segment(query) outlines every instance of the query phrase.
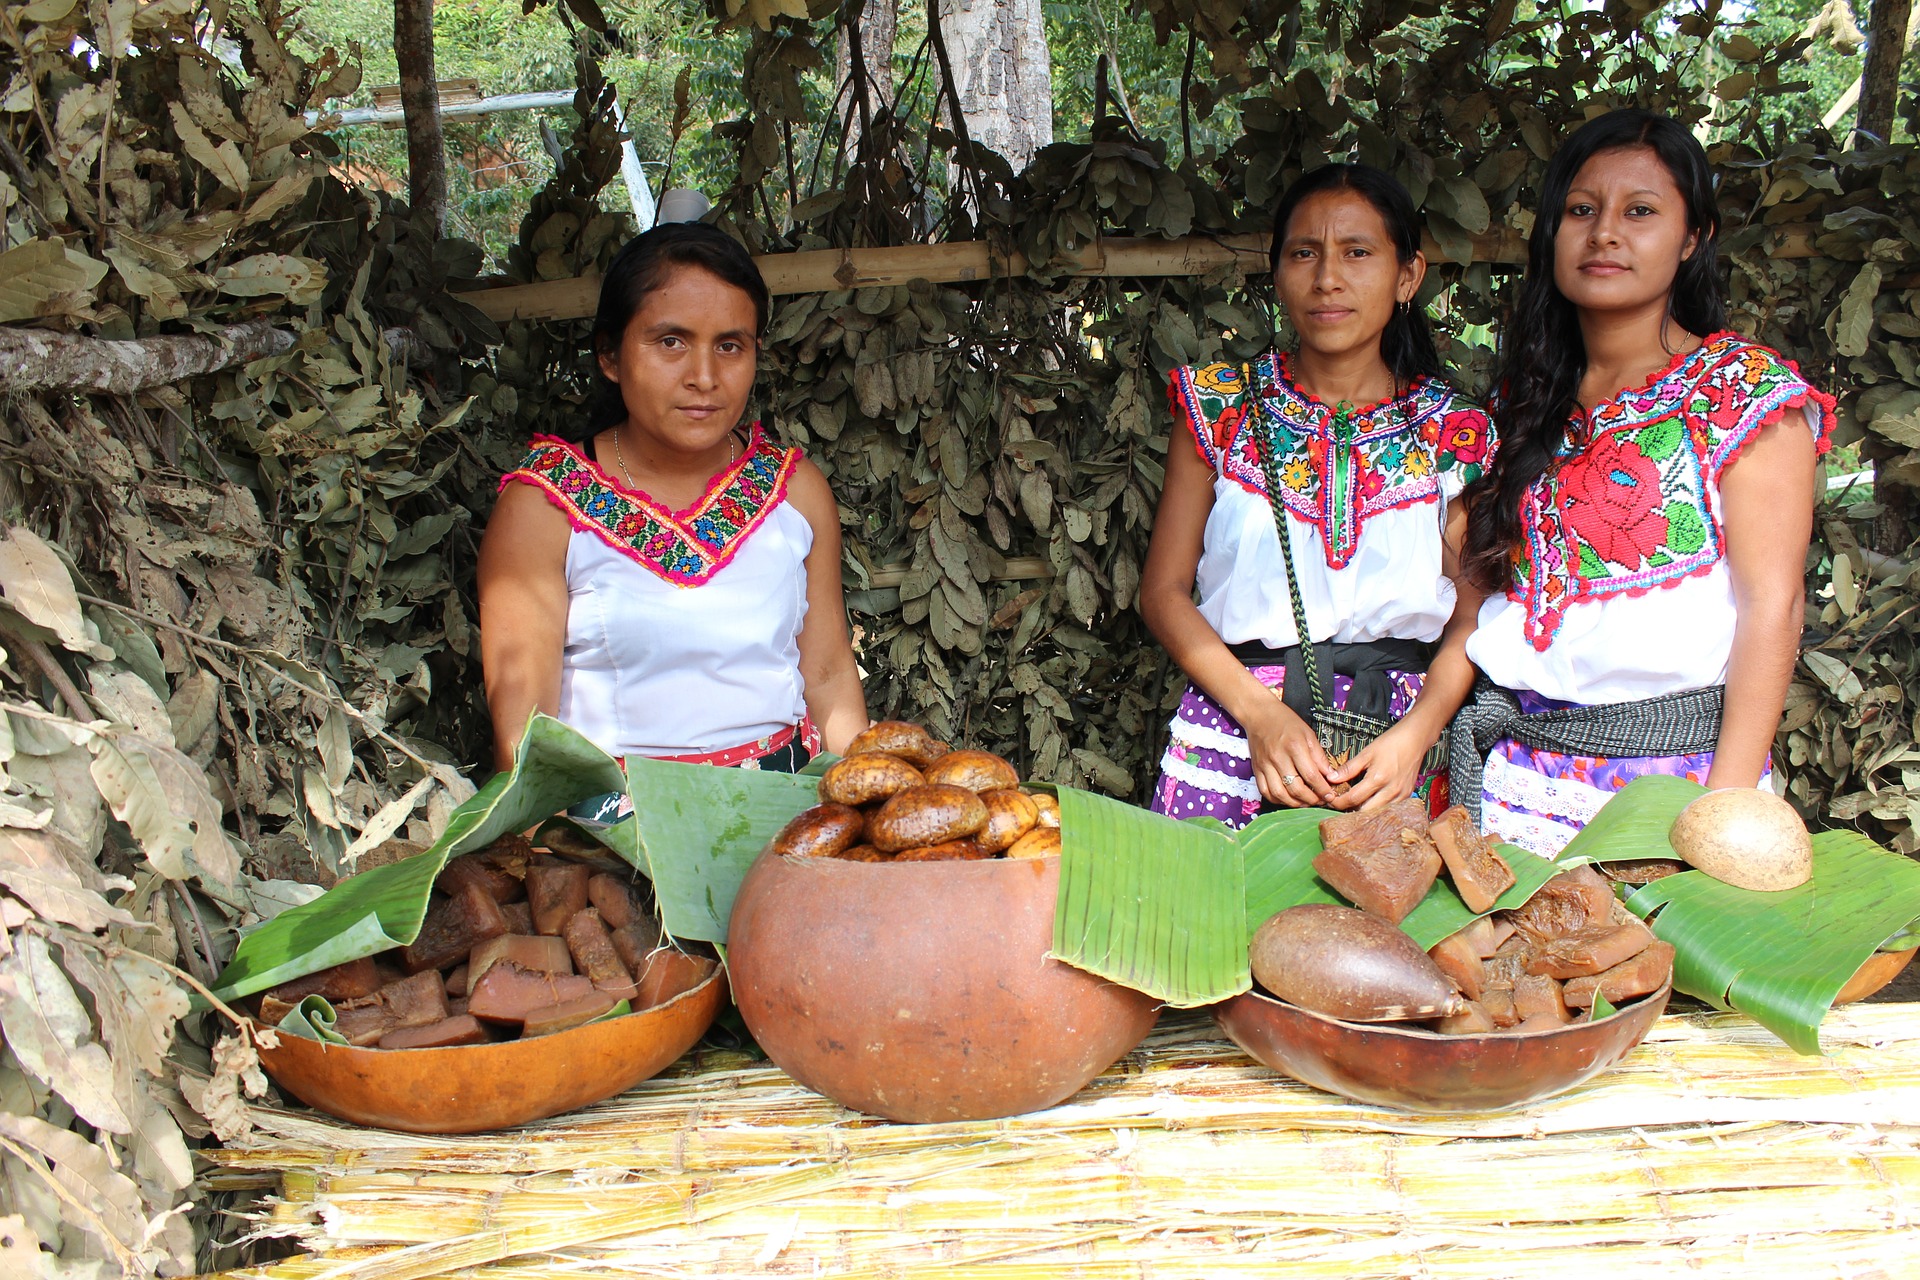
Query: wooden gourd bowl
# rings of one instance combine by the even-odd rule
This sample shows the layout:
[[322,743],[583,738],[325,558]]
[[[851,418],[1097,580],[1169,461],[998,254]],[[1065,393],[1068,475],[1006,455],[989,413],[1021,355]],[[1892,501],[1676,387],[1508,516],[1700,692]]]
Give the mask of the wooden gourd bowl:
[[717,968],[702,984],[654,1007],[550,1035],[483,1045],[391,1050],[334,1045],[280,1031],[278,1048],[259,1050],[263,1066],[280,1087],[311,1107],[353,1123],[414,1133],[457,1134],[506,1129],[606,1099],[660,1072],[693,1046],[719,1013],[727,989],[724,973]]
[[1568,1090],[1615,1064],[1641,1042],[1664,1010],[1671,994],[1671,980],[1657,992],[1622,1006],[1613,1016],[1591,1023],[1579,1022],[1548,1030],[1478,1035],[1446,1035],[1405,1025],[1352,1023],[1317,1014],[1253,990],[1215,1007],[1216,1018],[1231,1039],[1257,1061],[1312,1086],[1358,1101],[1418,1113],[1486,1112],[1516,1108]]
[[1019,1114],[1059,1104],[1142,1041],[1158,1017],[1157,1001],[1050,958],[1059,858],[887,863],[782,856],[767,850],[749,870],[733,903],[727,957],[735,999],[747,1027],[774,1063],[803,1085],[850,1108],[906,1122],[964,1121]]

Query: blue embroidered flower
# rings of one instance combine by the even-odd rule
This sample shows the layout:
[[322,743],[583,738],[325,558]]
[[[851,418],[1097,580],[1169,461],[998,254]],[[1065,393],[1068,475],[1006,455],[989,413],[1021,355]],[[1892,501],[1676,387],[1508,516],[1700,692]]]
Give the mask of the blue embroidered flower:
[[610,525],[621,512],[623,504],[618,496],[610,491],[604,489],[591,495],[581,505],[582,513],[597,522]]

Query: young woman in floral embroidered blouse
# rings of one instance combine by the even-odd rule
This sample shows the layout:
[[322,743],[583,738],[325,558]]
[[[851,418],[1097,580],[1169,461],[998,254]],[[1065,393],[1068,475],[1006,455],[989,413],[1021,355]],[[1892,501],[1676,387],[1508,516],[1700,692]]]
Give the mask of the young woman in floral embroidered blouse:
[[1729,332],[1714,243],[1719,222],[1706,155],[1682,124],[1644,111],[1620,110],[1578,129],[1548,165],[1519,306],[1506,332],[1495,415],[1503,445],[1491,470],[1469,493],[1468,565],[1490,592],[1467,650],[1489,679],[1457,722],[1452,761],[1455,799],[1479,809],[1484,829],[1542,854],[1556,853],[1628,779],[1650,773],[1685,776],[1717,788],[1766,785],[1770,753],[1799,639],[1817,460],[1834,423],[1834,400],[1810,387],[1778,353]]
[[822,745],[837,750],[868,723],[845,618],[837,508],[823,475],[797,451],[770,442],[757,422],[742,427],[768,311],[768,291],[747,251],[710,225],[669,223],[639,236],[616,257],[605,278],[593,336],[601,377],[589,427],[579,439],[539,436],[520,465],[506,475],[483,542],[479,570],[483,662],[499,767],[508,768],[529,715],[536,709],[555,715],[611,753],[793,770]]
[[[1426,270],[1411,199],[1391,176],[1364,166],[1326,166],[1296,181],[1277,204],[1272,260],[1276,289],[1299,342],[1294,354],[1176,370],[1169,391],[1175,422],[1164,489],[1140,590],[1143,616],[1191,680],[1172,725],[1152,808],[1177,817],[1210,816],[1238,828],[1265,806],[1374,807],[1432,786],[1421,764],[1473,683],[1454,623],[1470,624],[1479,596],[1457,589],[1453,556],[1464,518],[1456,497],[1494,448],[1486,417],[1445,383],[1425,316],[1412,305]],[[1296,676],[1301,639],[1312,641],[1334,704],[1398,722],[1350,762],[1332,762],[1309,726],[1306,682]],[[1310,637],[1299,636],[1275,520],[1282,509]],[[1270,450],[1282,493],[1270,500],[1262,454]]]

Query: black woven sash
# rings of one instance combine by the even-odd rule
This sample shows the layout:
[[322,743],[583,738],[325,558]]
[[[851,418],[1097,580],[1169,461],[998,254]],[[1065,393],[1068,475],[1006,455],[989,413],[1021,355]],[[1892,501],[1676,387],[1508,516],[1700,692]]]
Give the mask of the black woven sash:
[[1724,685],[1641,700],[1523,712],[1516,695],[1481,676],[1471,698],[1454,719],[1450,729],[1450,797],[1479,823],[1485,757],[1502,738],[1538,749],[1599,757],[1684,755],[1713,751],[1718,743],[1724,706]]
[[[1349,676],[1353,681],[1344,709],[1381,720],[1392,720],[1391,702],[1394,690],[1388,675],[1392,671],[1426,672],[1436,646],[1426,642],[1402,639],[1382,640],[1346,643],[1321,642],[1314,645],[1314,656],[1319,670]],[[1299,645],[1278,649],[1254,641],[1228,646],[1233,655],[1245,665],[1276,665],[1286,668],[1281,692],[1283,702],[1304,720],[1312,723],[1312,690],[1302,671],[1302,653]]]

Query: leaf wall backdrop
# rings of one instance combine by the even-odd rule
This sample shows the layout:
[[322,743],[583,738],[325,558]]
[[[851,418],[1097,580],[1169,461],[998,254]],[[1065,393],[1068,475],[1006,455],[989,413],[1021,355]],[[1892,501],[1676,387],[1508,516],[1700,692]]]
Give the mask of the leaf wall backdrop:
[[[259,1257],[222,1194],[195,1182],[194,1144],[240,1138],[265,1084],[250,1044],[190,992],[209,987],[245,932],[342,877],[428,845],[472,791],[490,748],[478,673],[471,569],[497,477],[531,435],[579,414],[586,370],[583,322],[492,322],[457,295],[481,286],[483,256],[335,171],[333,144],[305,118],[358,81],[351,58],[313,52],[289,6],[175,0],[38,0],[0,5],[0,335],[223,338],[257,320],[283,336],[233,363],[128,391],[30,390],[0,349],[0,651],[0,1254],[49,1275],[180,1273]],[[864,127],[810,109],[835,30],[831,7],[716,3],[713,20],[744,29],[747,115],[714,131],[738,162],[716,216],[760,252],[983,239],[1031,264],[1027,275],[967,284],[912,284],[779,298],[759,389],[764,416],[829,470],[847,527],[847,582],[873,709],[1011,756],[1024,775],[1142,801],[1178,680],[1133,609],[1168,441],[1164,380],[1175,364],[1255,354],[1273,339],[1268,296],[1238,274],[1130,279],[1070,275],[1065,262],[1102,238],[1257,232],[1285,180],[1328,157],[1353,155],[1398,172],[1423,206],[1438,258],[1428,296],[1464,382],[1480,381],[1513,274],[1493,257],[1525,231],[1544,157],[1586,111],[1634,101],[1681,113],[1709,138],[1730,230],[1723,248],[1741,328],[1784,349],[1843,399],[1842,442],[1878,469],[1870,501],[1827,505],[1808,565],[1810,636],[1778,752],[1792,796],[1818,825],[1855,827],[1912,854],[1920,789],[1911,536],[1920,458],[1920,152],[1767,127],[1762,104],[1793,89],[1800,50],[1756,41],[1716,3],[1608,5],[1562,16],[1506,3],[1277,6],[1144,0],[1138,12],[1194,52],[1184,86],[1194,119],[1238,120],[1224,148],[1209,129],[1143,137],[1098,90],[1090,140],[1048,147],[1022,175],[920,114],[867,99]],[[508,282],[596,273],[632,230],[602,193],[618,171],[618,134],[592,34],[581,32],[576,125],[503,266]],[[921,39],[896,59],[903,97],[924,105],[937,51]]]

